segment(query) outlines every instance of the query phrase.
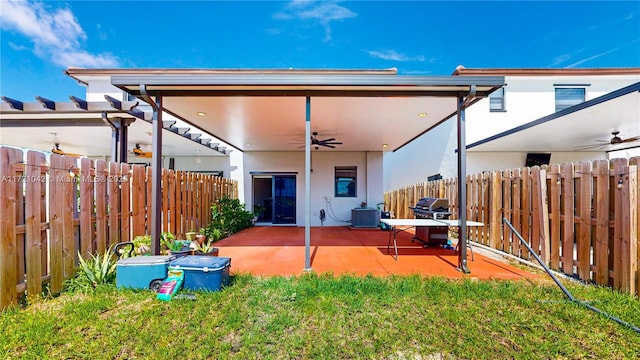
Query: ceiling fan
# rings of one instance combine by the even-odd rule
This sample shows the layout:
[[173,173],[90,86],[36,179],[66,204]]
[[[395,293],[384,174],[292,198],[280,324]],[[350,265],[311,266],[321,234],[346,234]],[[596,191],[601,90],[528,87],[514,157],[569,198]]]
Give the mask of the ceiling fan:
[[611,134],[614,136],[611,138],[610,143],[612,145],[616,145],[624,143],[628,143],[633,142],[640,141],[640,136],[636,136],[627,138],[625,139],[618,137],[619,131],[613,131]]
[[[595,144],[579,147],[577,148],[584,150],[584,149],[603,148],[607,148],[611,146],[615,146],[625,144],[629,144],[632,145],[624,149],[640,147],[640,136],[634,136],[627,138],[623,138],[619,137],[620,131],[616,130],[611,133],[612,137],[608,140],[597,140],[597,143]],[[635,142],[639,142],[637,145],[631,144]]]
[[60,145],[59,143],[55,143],[53,149],[52,147],[51,152],[55,154],[68,156],[75,157],[79,157],[82,155],[80,154],[70,153],[66,152],[61,149],[60,150]]
[[134,156],[146,158],[151,158],[152,156],[152,152],[150,152],[146,151],[141,148],[141,144],[137,143],[133,149],[132,148],[131,152]]
[[[336,148],[335,144],[336,145],[341,145],[344,143],[337,141],[336,142],[336,138],[318,139],[318,132],[313,132],[311,138],[310,137],[311,142],[311,146],[318,150],[320,146],[331,148]],[[300,148],[304,147],[304,145],[303,144]]]

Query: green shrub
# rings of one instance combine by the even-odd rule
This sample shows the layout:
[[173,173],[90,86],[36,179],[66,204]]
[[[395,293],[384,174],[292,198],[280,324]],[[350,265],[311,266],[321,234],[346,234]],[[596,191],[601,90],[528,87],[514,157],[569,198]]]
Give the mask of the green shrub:
[[212,218],[206,229],[204,229],[204,234],[213,242],[249,227],[253,226],[252,220],[255,215],[251,212],[247,211],[242,203],[237,199],[233,199],[225,196],[212,205]]
[[116,274],[116,261],[112,255],[112,249],[110,248],[102,254],[90,254],[90,258],[86,260],[78,252],[79,265],[75,276],[66,282],[66,289],[72,292],[81,292],[86,293],[91,292],[100,285],[111,284],[115,284]]

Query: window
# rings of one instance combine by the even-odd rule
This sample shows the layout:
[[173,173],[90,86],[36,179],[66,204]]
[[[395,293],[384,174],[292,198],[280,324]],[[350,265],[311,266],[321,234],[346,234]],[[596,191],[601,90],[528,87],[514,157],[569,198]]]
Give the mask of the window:
[[557,112],[575,105],[581,103],[585,101],[585,88],[555,88],[555,111]]
[[502,87],[489,95],[490,105],[490,111],[493,112],[501,111],[505,111],[505,96],[504,87]]
[[335,168],[335,197],[356,197],[357,195],[356,187],[357,181],[357,166],[339,166]]

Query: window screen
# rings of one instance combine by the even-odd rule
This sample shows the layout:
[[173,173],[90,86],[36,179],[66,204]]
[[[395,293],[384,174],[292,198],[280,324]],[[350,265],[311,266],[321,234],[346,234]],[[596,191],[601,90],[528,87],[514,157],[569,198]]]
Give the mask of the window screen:
[[490,105],[490,111],[504,111],[505,109],[505,99],[504,94],[505,96],[504,88],[500,88],[489,95]]
[[581,103],[585,101],[585,88],[555,88],[555,111],[557,112],[575,105]]

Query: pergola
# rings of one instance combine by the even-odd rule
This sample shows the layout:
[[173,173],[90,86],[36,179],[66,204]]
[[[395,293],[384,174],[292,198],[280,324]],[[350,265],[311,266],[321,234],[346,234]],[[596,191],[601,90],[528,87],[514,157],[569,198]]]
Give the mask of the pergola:
[[[460,235],[459,270],[469,272],[466,261],[466,175],[465,108],[504,85],[504,76],[398,76],[395,70],[267,70],[227,70],[169,69],[159,70],[139,69],[104,70],[104,74],[111,74],[111,84],[147,102],[153,107],[152,164],[153,169],[152,222],[152,239],[158,239],[161,229],[160,200],[163,112],[167,112],[206,131],[241,151],[305,151],[305,269],[310,270],[310,201],[311,141],[312,127],[325,133],[339,133],[344,145],[342,151],[395,151],[441,123],[455,116],[457,120],[458,164],[458,218],[461,223]],[[296,134],[305,135],[304,150],[283,140]],[[82,76],[83,69],[67,70],[72,77]],[[154,243],[152,247],[156,254],[159,250],[159,244]],[[429,155],[425,148],[425,162]]]

